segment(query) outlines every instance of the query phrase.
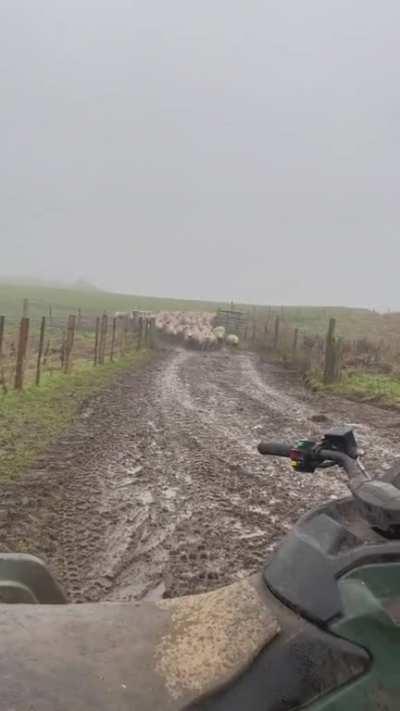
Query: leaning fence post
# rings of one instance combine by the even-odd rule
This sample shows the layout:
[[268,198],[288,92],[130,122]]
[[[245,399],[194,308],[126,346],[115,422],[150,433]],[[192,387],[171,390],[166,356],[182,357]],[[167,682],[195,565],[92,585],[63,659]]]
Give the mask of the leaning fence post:
[[143,317],[139,317],[138,322],[138,324],[139,328],[138,333],[137,350],[141,349],[142,345],[143,335]]
[[5,316],[3,315],[1,316],[0,317],[0,358],[2,357],[3,353],[4,329],[5,331]]
[[0,318],[0,382],[2,386],[3,392],[5,394],[8,392],[7,387],[6,380],[4,372],[3,353],[4,329],[5,331],[5,317],[3,314]]
[[296,358],[297,353],[298,337],[298,335],[299,331],[297,327],[294,331],[293,341],[292,348],[292,359],[295,360]]
[[29,334],[29,324],[30,326],[29,318],[25,317],[21,319],[18,339],[17,354],[16,365],[15,382],[14,386],[16,390],[22,390],[23,388],[25,359]]
[[41,375],[41,369],[42,359],[44,347],[45,331],[46,321],[46,317],[42,317],[41,323],[39,343],[37,363],[36,372],[36,383],[37,387],[40,383]]
[[334,318],[330,318],[326,341],[325,356],[324,377],[323,379],[325,384],[329,384],[335,381],[336,359],[335,334],[336,321]]
[[274,351],[278,350],[279,339],[280,323],[280,317],[276,315],[275,321],[274,340]]
[[112,339],[111,344],[110,361],[113,362],[114,360],[115,347],[116,339],[117,319],[116,317],[113,317],[112,326]]
[[94,358],[94,366],[97,366],[98,360],[99,339],[100,331],[100,318],[98,317],[97,316],[96,321],[95,339]]

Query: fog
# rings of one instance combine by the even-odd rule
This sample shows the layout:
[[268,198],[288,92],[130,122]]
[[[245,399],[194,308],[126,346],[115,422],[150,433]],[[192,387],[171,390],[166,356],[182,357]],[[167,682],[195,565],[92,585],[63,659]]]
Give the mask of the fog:
[[50,279],[71,280],[81,276],[106,289],[144,294],[282,304],[336,304],[399,308],[400,218],[399,203],[400,103],[398,82],[400,5],[396,0],[323,0],[243,0],[143,2],[112,0],[2,0],[0,7],[0,147],[0,211],[1,275],[32,275]]

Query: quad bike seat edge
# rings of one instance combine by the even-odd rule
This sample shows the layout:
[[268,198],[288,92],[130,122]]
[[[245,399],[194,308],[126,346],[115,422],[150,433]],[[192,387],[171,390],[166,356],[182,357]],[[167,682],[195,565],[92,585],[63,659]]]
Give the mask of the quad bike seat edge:
[[[0,630],[2,649],[0,656],[2,687],[0,709],[55,711],[102,711],[155,710],[172,711],[185,708],[230,684],[248,668],[256,657],[278,634],[279,624],[269,606],[261,574],[205,594],[155,602],[61,604],[60,591],[55,587],[50,591],[44,579],[40,592],[47,590],[46,604],[0,604]],[[41,588],[38,579],[41,562],[27,555],[27,564],[35,569],[35,591]],[[29,590],[29,576],[22,576],[21,589]],[[23,556],[18,556],[18,566],[23,568]],[[6,567],[13,563],[9,556]],[[49,575],[43,565],[43,575]],[[27,591],[21,598],[26,601]]]

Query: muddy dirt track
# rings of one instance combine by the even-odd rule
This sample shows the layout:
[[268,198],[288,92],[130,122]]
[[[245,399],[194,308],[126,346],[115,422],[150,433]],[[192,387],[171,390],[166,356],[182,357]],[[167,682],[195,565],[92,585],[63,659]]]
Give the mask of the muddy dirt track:
[[354,423],[362,447],[368,450],[363,463],[379,469],[400,452],[400,415],[371,406],[307,394],[290,373],[260,361],[256,354],[223,352],[203,353],[174,349],[162,353],[141,372],[123,373],[112,387],[87,404],[77,422],[37,463],[36,468],[15,483],[2,485],[0,519],[0,549],[4,551],[29,551],[44,558],[72,601],[125,600],[181,595],[220,586],[259,569],[265,557],[303,511],[331,497],[346,495],[347,491],[336,470],[307,476],[293,473],[285,461],[266,459],[257,454],[256,443],[263,437],[294,441],[300,436],[321,432],[332,424]]

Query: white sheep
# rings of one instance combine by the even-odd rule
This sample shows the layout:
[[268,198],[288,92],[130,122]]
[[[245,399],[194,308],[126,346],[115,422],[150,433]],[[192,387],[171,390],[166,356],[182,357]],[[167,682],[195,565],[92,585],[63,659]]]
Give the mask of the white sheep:
[[213,328],[213,333],[216,337],[218,341],[223,341],[225,337],[226,332],[225,327],[221,326],[220,326]]
[[238,347],[239,343],[239,338],[237,335],[233,334],[229,334],[226,338],[225,341],[228,346],[237,347]]

